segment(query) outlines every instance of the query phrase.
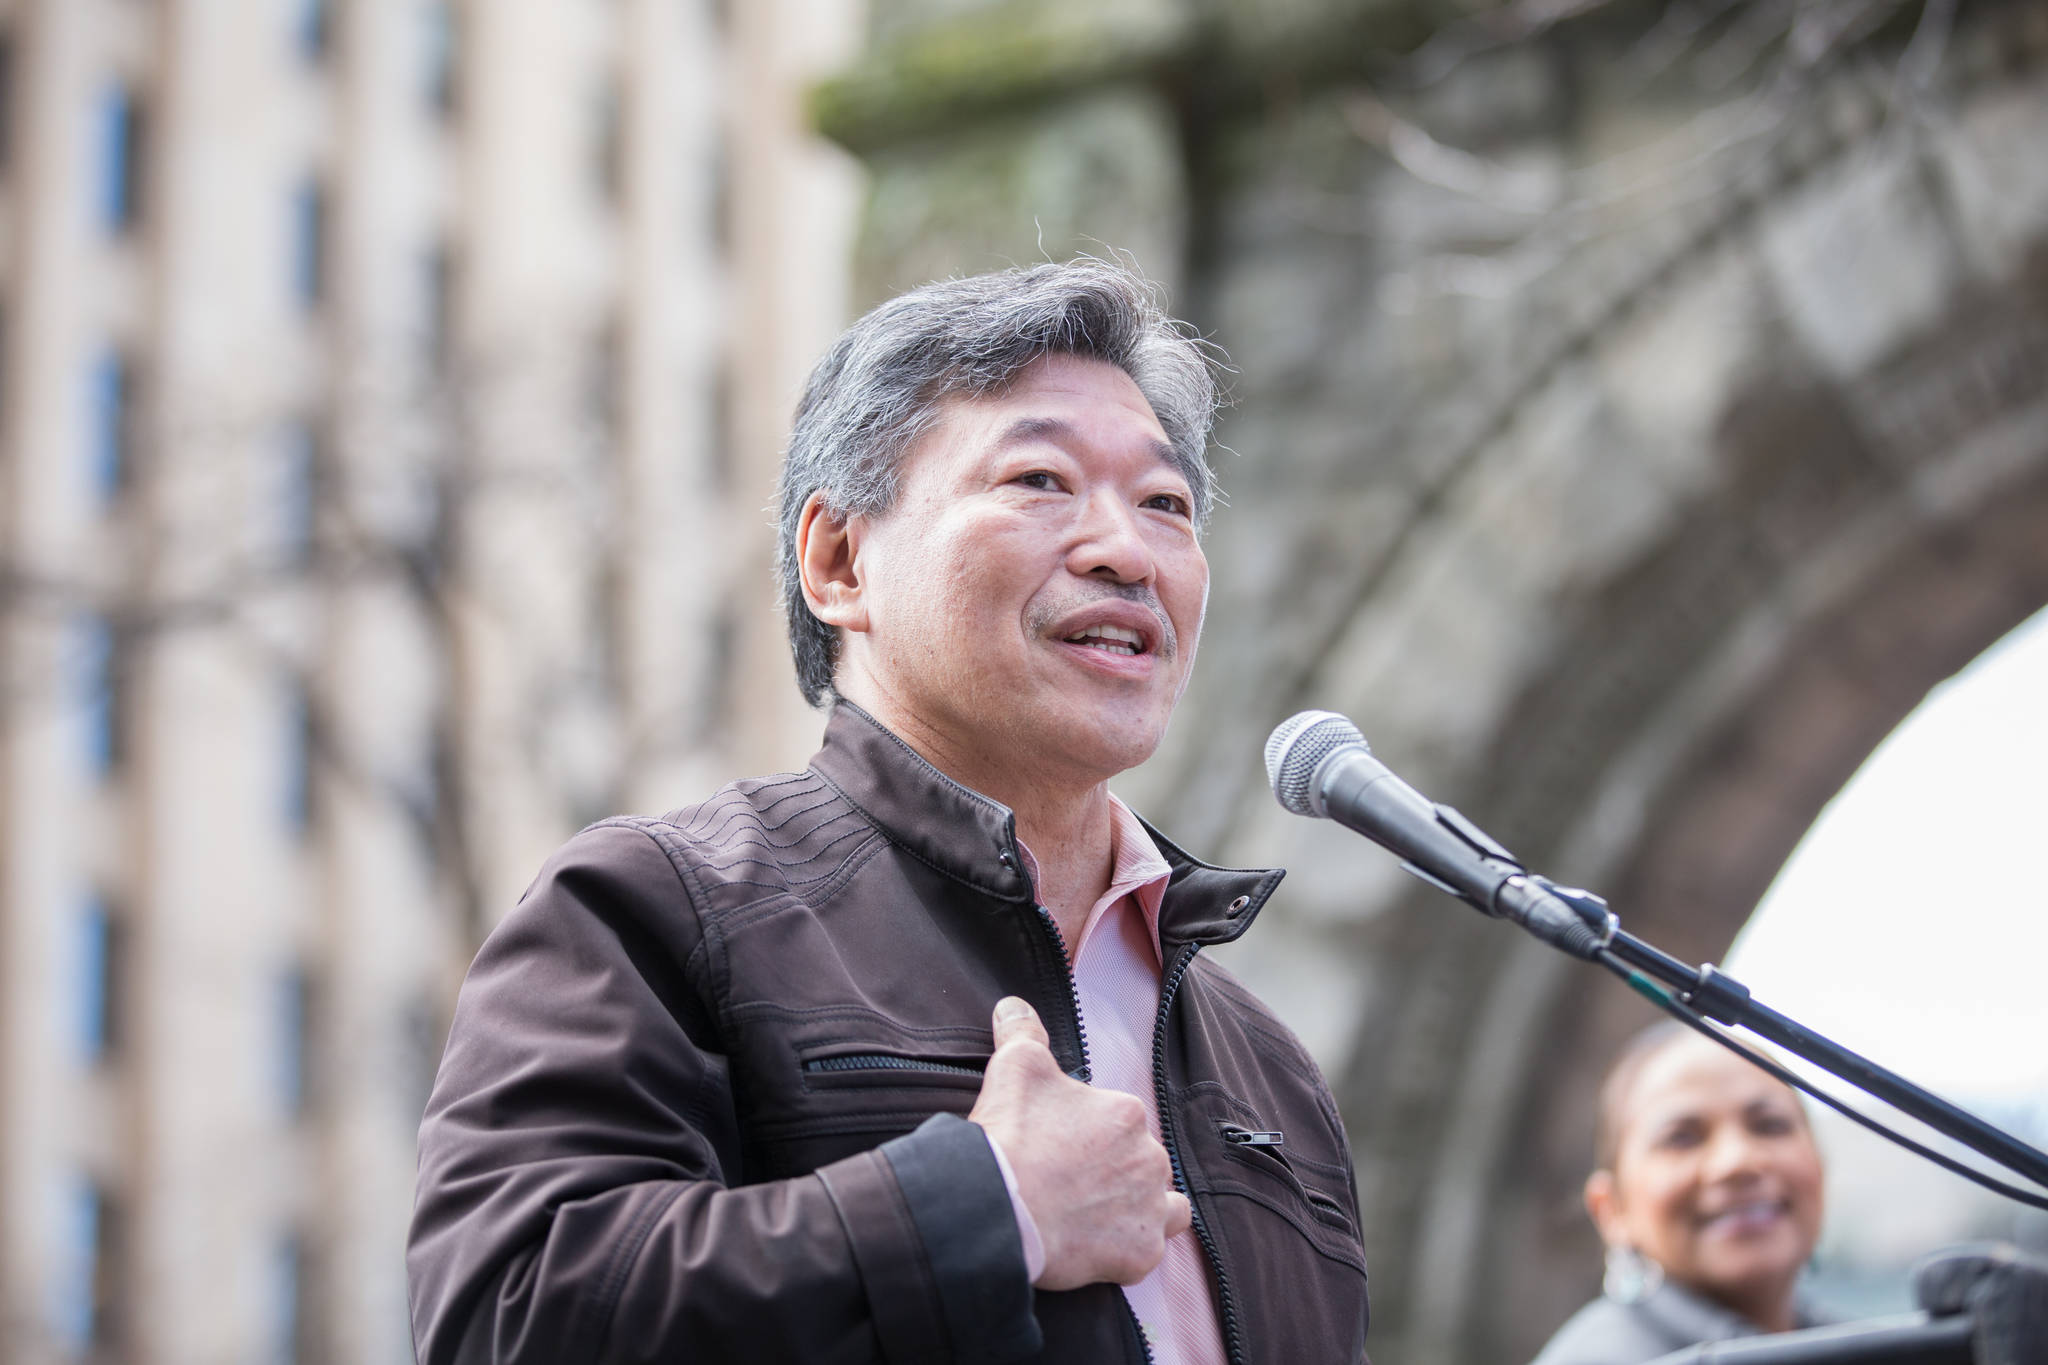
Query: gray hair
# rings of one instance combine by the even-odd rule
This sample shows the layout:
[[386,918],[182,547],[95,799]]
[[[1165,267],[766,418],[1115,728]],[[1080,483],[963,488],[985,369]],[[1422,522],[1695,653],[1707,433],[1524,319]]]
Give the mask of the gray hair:
[[1215,487],[1204,456],[1219,397],[1210,351],[1190,328],[1165,314],[1148,280],[1116,262],[1084,258],[931,283],[881,304],[847,329],[812,371],[797,409],[778,492],[778,572],[800,688],[814,706],[831,697],[839,642],[836,630],[812,614],[803,594],[795,543],[803,507],[819,491],[833,514],[878,516],[894,505],[902,459],[951,397],[984,397],[1009,385],[1026,366],[1049,354],[1073,355],[1105,361],[1127,372],[1151,406],[1173,450],[1175,466],[1191,488],[1198,529],[1213,505]]

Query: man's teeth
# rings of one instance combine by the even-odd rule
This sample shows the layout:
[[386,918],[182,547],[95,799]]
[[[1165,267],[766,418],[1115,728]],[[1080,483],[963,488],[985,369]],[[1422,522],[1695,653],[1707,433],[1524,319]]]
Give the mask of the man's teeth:
[[1125,656],[1138,654],[1143,641],[1139,632],[1110,625],[1094,625],[1077,634],[1067,637],[1069,642],[1081,644]]

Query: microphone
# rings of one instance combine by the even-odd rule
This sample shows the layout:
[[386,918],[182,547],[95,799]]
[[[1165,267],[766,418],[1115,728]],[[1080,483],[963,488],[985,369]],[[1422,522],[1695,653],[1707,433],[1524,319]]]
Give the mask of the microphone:
[[1431,802],[1374,758],[1362,735],[1345,716],[1325,711],[1304,711],[1279,725],[1265,746],[1265,766],[1277,800],[1291,814],[1332,819],[1392,852],[1409,872],[1488,915],[1511,920],[1550,944],[1578,957],[1592,959],[1612,939],[1618,924],[1603,902],[1589,893],[1559,887],[1528,872],[1515,856],[1453,808]]

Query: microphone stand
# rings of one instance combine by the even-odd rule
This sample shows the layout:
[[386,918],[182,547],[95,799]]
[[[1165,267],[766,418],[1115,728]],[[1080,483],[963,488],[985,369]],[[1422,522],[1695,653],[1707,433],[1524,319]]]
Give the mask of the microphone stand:
[[1975,1322],[1968,1313],[1939,1317],[1916,1313],[1900,1317],[1697,1345],[1656,1358],[1650,1365],[1981,1365],[1974,1348]]
[[[1743,1028],[1814,1064],[2043,1189],[2048,1189],[2047,1154],[1755,1000],[1746,986],[1711,963],[1695,968],[1624,931],[1603,898],[1541,878],[1454,808],[1430,801],[1385,770],[1348,720],[1331,712],[1302,712],[1274,731],[1264,755],[1276,798],[1291,813],[1335,819],[1395,853],[1406,870],[1490,917],[1509,919],[1566,954],[1601,964],[1661,1008],[1713,1036],[1786,1082],[1810,1089],[1805,1081],[1700,1022]],[[2004,1249],[1973,1257],[1938,1258],[1919,1286],[1925,1313],[1908,1318],[1703,1346],[1665,1357],[1654,1365],[1740,1362],[1744,1365],[1821,1365],[1825,1362],[1904,1365],[2048,1365],[2048,1265]],[[1992,1179],[1815,1089],[1816,1097],[1922,1156],[2021,1202],[2048,1209],[2048,1198]]]
[[1658,1358],[1652,1365],[2041,1365],[2048,1360],[2048,1260],[2001,1245],[1976,1245],[1950,1249],[1923,1260],[1914,1272],[1915,1294],[1924,1311],[1907,1316],[1697,1345]]
[[[1694,1346],[1660,1358],[1651,1365],[2048,1365],[2048,1264],[2007,1248],[1963,1249],[1925,1261],[1914,1278],[1924,1312],[1901,1317]],[[1573,955],[1598,962],[1664,1009],[1676,1003],[1723,1025],[1742,1027],[1808,1060],[2037,1185],[2048,1186],[2048,1155],[1754,999],[1746,986],[1710,963],[1694,968],[1620,929],[1617,918],[1599,896],[1525,873],[1515,895],[1526,904],[1529,890],[1563,905],[1588,932],[1563,933],[1514,907],[1493,912],[1522,920],[1539,937]]]
[[[2037,1185],[2048,1187],[2048,1155],[1754,999],[1746,986],[1711,963],[1696,968],[1621,930],[1618,918],[1599,896],[1525,872],[1516,860],[1448,807],[1438,806],[1437,819],[1472,844],[1504,877],[1484,896],[1452,886],[1411,863],[1407,869],[1490,915],[1511,919],[1564,953],[1599,963],[1666,1011],[1746,1029],[1813,1063]],[[2048,1263],[2006,1247],[1952,1250],[1923,1263],[1914,1279],[1923,1311],[1909,1316],[1699,1345],[1661,1357],[1651,1365],[2048,1365]],[[1965,1169],[1897,1134],[1889,1134],[1939,1163]],[[2026,1202],[2043,1202],[2015,1188],[1996,1186]],[[1786,1074],[1759,1058],[1751,1058],[1780,1075]]]
[[2048,1155],[2011,1135],[1754,999],[1746,986],[1710,963],[1694,968],[1620,929],[1618,920],[1601,899],[1585,891],[1555,886],[1545,879],[1531,878],[1577,913],[1601,942],[1599,951],[1578,954],[1600,962],[1660,1005],[1665,990],[1697,1012],[1723,1024],[1742,1027],[1813,1063],[2037,1185],[2048,1186]]

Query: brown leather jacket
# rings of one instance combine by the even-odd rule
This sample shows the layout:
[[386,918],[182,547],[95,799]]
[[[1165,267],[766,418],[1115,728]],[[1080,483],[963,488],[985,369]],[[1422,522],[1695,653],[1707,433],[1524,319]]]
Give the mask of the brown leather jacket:
[[[1084,1077],[1089,1063],[1064,948],[1020,865],[1011,812],[947,779],[866,714],[842,701],[807,772],[735,783],[693,809],[597,824],[566,844],[479,953],[463,989],[421,1134],[417,1203],[407,1251],[414,1336],[421,1365],[509,1362],[1136,1362],[1150,1358],[1118,1288],[1103,1283],[1063,1294],[1032,1291],[1002,1177],[980,1128],[965,1122],[990,1050],[993,1002],[1016,993],[1038,1008],[1062,1066]],[[1166,963],[1154,1064],[1162,1125],[1213,1273],[1232,1365],[1360,1362],[1367,1322],[1365,1271],[1347,1143],[1329,1093],[1302,1046],[1240,984],[1196,951],[1241,935],[1282,874],[1214,869],[1157,840],[1173,871],[1159,921]]]

